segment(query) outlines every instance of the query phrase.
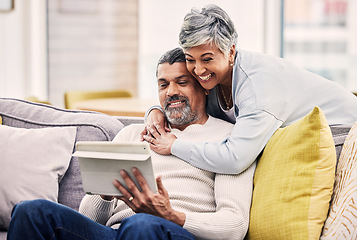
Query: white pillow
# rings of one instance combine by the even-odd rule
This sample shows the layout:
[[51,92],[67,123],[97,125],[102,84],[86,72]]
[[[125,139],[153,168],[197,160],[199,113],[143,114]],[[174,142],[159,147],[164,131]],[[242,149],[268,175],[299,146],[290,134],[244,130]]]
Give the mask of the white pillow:
[[58,197],[58,183],[66,171],[69,165],[75,141],[76,131],[76,127],[57,127],[34,129],[29,129],[17,128],[0,125],[0,164],[1,168],[0,181],[0,230],[7,230],[10,221],[12,208],[19,202],[24,200],[41,199],[45,199],[56,202]]

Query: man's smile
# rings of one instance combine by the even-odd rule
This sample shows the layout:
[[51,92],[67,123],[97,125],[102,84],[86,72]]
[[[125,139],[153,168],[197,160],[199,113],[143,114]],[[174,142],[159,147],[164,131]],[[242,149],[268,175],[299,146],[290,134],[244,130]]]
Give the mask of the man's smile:
[[185,104],[186,101],[184,100],[179,100],[175,101],[172,101],[167,103],[167,107],[173,108],[183,106],[181,105]]

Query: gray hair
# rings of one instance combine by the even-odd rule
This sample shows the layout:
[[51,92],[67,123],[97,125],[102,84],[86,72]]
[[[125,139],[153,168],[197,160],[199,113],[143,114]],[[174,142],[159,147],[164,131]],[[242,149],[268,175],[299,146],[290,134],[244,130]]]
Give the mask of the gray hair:
[[168,63],[171,65],[175,63],[176,62],[186,62],[186,58],[184,53],[182,49],[178,47],[179,48],[175,48],[164,53],[160,58],[157,65],[156,72],[156,77],[159,64]]
[[204,7],[201,11],[193,7],[190,12],[185,16],[184,20],[179,36],[179,44],[184,50],[204,44],[208,43],[216,45],[227,57],[231,47],[237,43],[238,34],[234,26],[233,22],[225,11],[216,5],[211,4]]

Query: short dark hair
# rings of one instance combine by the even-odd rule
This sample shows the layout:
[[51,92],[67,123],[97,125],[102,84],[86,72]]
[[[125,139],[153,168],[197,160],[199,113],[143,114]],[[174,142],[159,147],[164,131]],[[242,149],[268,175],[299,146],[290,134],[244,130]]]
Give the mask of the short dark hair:
[[158,62],[156,70],[156,77],[158,72],[158,67],[159,65],[165,63],[169,63],[171,66],[173,63],[180,62],[186,62],[186,58],[184,53],[182,49],[179,47],[173,49],[168,51],[161,56]]

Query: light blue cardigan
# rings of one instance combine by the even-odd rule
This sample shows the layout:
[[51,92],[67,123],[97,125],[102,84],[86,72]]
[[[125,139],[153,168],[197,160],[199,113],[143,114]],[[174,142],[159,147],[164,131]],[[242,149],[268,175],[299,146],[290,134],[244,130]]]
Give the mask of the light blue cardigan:
[[[321,108],[327,119],[329,125],[345,124],[351,126],[357,119],[357,97],[336,83],[297,67],[280,58],[245,51],[237,50],[232,79],[232,88],[235,116],[235,125],[230,137],[221,142],[205,143],[193,143],[177,139],[170,150],[172,154],[199,168],[210,171],[229,174],[237,174],[248,168],[255,160],[271,137],[278,128],[287,126],[308,114],[316,105]],[[215,117],[229,121],[228,117],[219,106],[216,90],[214,87],[207,98],[207,113]]]

